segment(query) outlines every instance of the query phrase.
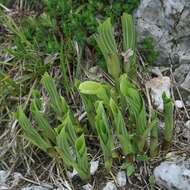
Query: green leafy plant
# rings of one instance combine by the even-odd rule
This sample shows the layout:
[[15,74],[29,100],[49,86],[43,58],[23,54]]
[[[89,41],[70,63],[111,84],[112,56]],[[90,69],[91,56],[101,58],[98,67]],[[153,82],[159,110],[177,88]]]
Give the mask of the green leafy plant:
[[164,130],[164,137],[166,144],[170,145],[169,144],[171,143],[173,135],[173,114],[174,106],[171,98],[167,96],[165,92],[164,92],[162,96],[164,104],[164,121],[165,125]]
[[44,86],[50,97],[51,105],[54,110],[58,115],[58,117],[59,117],[61,121],[68,110],[68,107],[66,102],[64,98],[60,96],[57,90],[54,82],[51,77],[50,77],[48,73],[45,73],[42,79],[42,82]]
[[60,133],[57,137],[57,144],[58,150],[61,156],[61,157],[66,165],[68,167],[73,166],[71,167],[75,168],[82,180],[88,180],[90,177],[90,172],[89,168],[90,168],[88,160],[87,151],[85,142],[84,135],[82,135],[78,138],[76,140],[74,144],[75,144],[75,148],[76,156],[77,157],[73,158],[74,157],[71,153],[71,144],[69,143],[70,139],[70,138],[66,132],[66,130],[67,129],[63,128]]
[[150,123],[151,127],[150,142],[150,155],[153,157],[157,155],[158,149],[158,145],[159,147],[158,142],[158,118],[156,112],[155,113],[152,109],[151,125]]
[[124,117],[123,117],[122,113],[117,105],[112,98],[111,100],[110,98],[110,105],[112,112],[112,113],[114,117],[114,125],[116,129],[116,133],[120,142],[122,150],[123,150],[124,155],[134,154],[134,150],[132,142],[131,143],[132,137],[127,130],[125,123]]
[[[43,77],[42,82],[49,95],[50,99],[50,104],[55,112],[57,113],[57,120],[62,122],[59,125],[52,127],[42,111],[40,111],[41,105],[40,95],[38,91],[34,91],[33,94],[34,99],[31,104],[30,109],[33,117],[36,122],[36,126],[34,128],[20,106],[18,110],[15,115],[18,121],[24,132],[25,137],[32,143],[42,150],[47,153],[52,157],[62,159],[66,166],[75,168],[82,179],[86,180],[90,178],[89,163],[88,161],[87,150],[85,142],[84,135],[78,136],[77,131],[80,127],[74,117],[64,99],[59,94],[55,86],[53,79],[46,72]],[[71,149],[75,150],[74,155],[71,153]]]
[[114,37],[113,31],[110,18],[108,18],[105,22],[98,27],[98,34],[94,36],[97,42],[97,43],[101,50],[103,54],[107,64],[108,72],[114,79],[118,79],[121,72],[120,63],[117,47]]
[[136,56],[135,52],[136,42],[136,34],[133,22],[132,16],[125,13],[124,12],[121,18],[122,25],[123,39],[123,50],[124,64],[121,64],[121,61],[115,40],[110,18],[109,18],[98,27],[98,32],[95,36],[98,45],[101,50],[102,54],[103,54],[107,64],[108,73],[113,77],[116,82],[116,85],[118,85],[118,80],[123,71],[124,70],[129,76],[132,79],[136,78]]
[[[135,51],[136,45],[136,34],[135,27],[134,25],[132,16],[128,14],[124,13],[121,18],[122,25],[123,39],[123,47],[124,53],[130,53],[127,51],[131,51],[131,56],[127,59],[129,59],[128,62],[125,62],[124,60],[124,69],[127,74],[128,74],[129,78],[133,79],[136,78],[136,55]],[[123,55],[126,56],[128,55]],[[124,59],[125,61],[125,58]]]
[[35,128],[33,128],[31,123],[26,116],[21,107],[19,107],[18,111],[15,115],[17,119],[19,122],[19,123],[23,130],[26,138],[42,150],[46,152],[48,152],[48,149],[51,148],[51,144],[50,144],[44,140]]
[[[131,70],[136,71],[135,42],[135,32],[131,16],[123,13],[122,20],[124,46],[124,50],[134,52],[127,58],[127,62],[121,60],[119,56],[111,25],[110,19],[106,20],[103,24],[100,25],[96,39],[105,58],[108,66],[112,65],[114,69],[107,69],[114,81],[114,85],[104,81],[99,82],[95,81],[89,81],[79,82],[76,84],[84,104],[84,108],[87,113],[88,121],[92,127],[93,131],[98,137],[103,155],[105,168],[110,172],[114,160],[115,148],[115,144],[118,143],[123,155],[127,158],[122,167],[127,170],[129,177],[135,170],[133,160],[147,160],[147,151],[152,156],[156,156],[158,148],[158,134],[157,130],[158,118],[156,113],[151,110],[152,116],[150,119],[146,110],[145,102],[141,90],[132,82],[136,77]],[[88,160],[87,149],[84,132],[89,132],[90,129],[85,125],[81,127],[81,123],[74,117],[74,113],[67,103],[66,99],[61,96],[57,89],[53,78],[46,72],[42,78],[42,83],[49,96],[50,107],[55,113],[55,127],[50,125],[47,117],[45,117],[45,111],[41,111],[41,104],[40,95],[37,90],[33,92],[33,100],[30,107],[35,122],[33,126],[21,108],[15,114],[22,128],[27,139],[54,158],[62,159],[66,167],[76,169],[81,178],[85,180],[90,178],[89,164]],[[172,139],[173,125],[173,106],[171,98],[163,94],[165,127],[164,132],[165,141],[170,143]],[[130,64],[129,68],[125,70],[125,64]]]
[[145,145],[148,133],[149,128],[147,126],[147,119],[144,101],[140,93],[136,87],[129,81],[126,74],[125,74],[121,76],[120,85],[121,92],[124,96],[129,110],[131,120],[135,123],[136,132],[135,130],[137,141],[137,145],[140,152],[142,152]]
[[108,171],[110,171],[112,164],[112,159],[113,141],[111,131],[107,116],[102,102],[100,100],[99,102],[95,102],[97,103],[96,112],[97,114],[95,120],[96,127],[98,135],[100,142],[104,157],[105,166]]
[[107,88],[106,85],[104,85],[100,83],[93,81],[86,81],[82,83],[81,83],[79,87],[79,89],[82,94],[91,95],[95,95],[106,103],[108,104],[109,102],[109,97],[107,93],[106,88]]

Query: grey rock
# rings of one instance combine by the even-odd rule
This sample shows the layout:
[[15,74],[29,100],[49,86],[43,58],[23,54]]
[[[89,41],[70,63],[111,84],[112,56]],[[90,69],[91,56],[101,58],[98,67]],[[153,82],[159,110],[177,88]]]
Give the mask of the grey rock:
[[190,90],[190,71],[189,71],[184,81],[181,85],[181,87],[187,90]]
[[127,181],[126,180],[126,172],[124,171],[119,171],[116,177],[117,182],[119,186],[120,187],[121,187],[125,186]]
[[180,62],[184,64],[190,64],[190,55],[182,55],[180,58]]
[[93,186],[92,185],[88,183],[88,184],[82,186],[83,189],[86,190],[93,190]]
[[187,122],[186,120],[185,127],[187,127],[189,130],[190,128],[190,120],[188,120]]
[[110,181],[110,183],[109,181],[103,189],[104,190],[117,190],[117,188],[114,183]]
[[4,170],[0,170],[0,185],[4,185],[6,183],[8,175],[8,172]]
[[187,159],[183,157],[178,157],[174,158],[170,159],[172,160],[162,162],[159,166],[155,168],[153,174],[154,172],[155,179],[157,184],[162,186],[169,190],[190,190],[190,160]]
[[174,77],[177,83],[179,84],[183,83],[187,75],[190,70],[190,64],[183,64],[181,65],[177,68],[175,70],[173,74],[174,74]]
[[20,190],[49,190],[49,188],[47,188],[40,186],[32,186],[28,187],[25,187]]
[[179,100],[175,100],[175,107],[179,109],[183,108],[184,106],[184,105],[183,101]]
[[190,49],[190,0],[169,0],[165,1],[157,0],[141,0],[140,5],[135,14],[138,34],[139,40],[137,41],[141,42],[147,37],[152,37],[155,42],[155,47],[160,54],[159,58],[157,62],[158,65],[180,64],[185,64],[190,62],[190,55],[189,57]]
[[90,163],[90,174],[93,175],[95,174],[98,168],[99,164],[99,160],[95,161],[93,159]]

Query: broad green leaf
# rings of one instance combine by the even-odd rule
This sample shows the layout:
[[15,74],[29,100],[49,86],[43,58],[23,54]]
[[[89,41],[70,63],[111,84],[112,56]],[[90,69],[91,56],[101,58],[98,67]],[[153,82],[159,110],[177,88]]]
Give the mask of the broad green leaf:
[[93,129],[94,127],[95,129],[95,121],[94,119],[96,115],[95,108],[94,104],[96,97],[91,97],[93,96],[83,94],[81,93],[80,95],[82,99],[83,103],[85,107],[85,111],[87,112],[88,121]]
[[122,25],[123,41],[123,47],[124,51],[128,51],[126,50],[131,49],[134,50],[135,49],[136,41],[136,34],[135,27],[132,16],[126,13],[123,13],[122,17],[121,18]]
[[162,96],[162,97],[164,104],[164,120],[165,124],[164,131],[164,137],[166,142],[170,143],[172,139],[173,135],[173,116],[174,106],[171,98],[167,96],[165,92],[164,92]]
[[97,103],[96,110],[97,116],[96,114],[95,122],[98,135],[100,142],[104,157],[105,165],[105,166],[108,171],[111,169],[112,163],[112,157],[113,141],[111,133],[111,130],[108,123],[108,119],[106,114],[104,108],[102,101],[98,101]]
[[121,144],[122,149],[124,154],[126,155],[129,154],[134,153],[133,147],[131,142],[131,138],[129,134],[125,125],[125,122],[122,114],[120,110],[119,109],[119,108],[113,100],[114,99],[110,99],[110,105],[112,112],[112,113],[114,117],[114,122],[116,130],[116,133],[118,137]]
[[133,51],[133,55],[129,58],[129,62],[127,63],[125,63],[124,68],[125,72],[128,74],[129,78],[134,79],[136,78],[136,55],[135,51],[136,43],[136,34],[135,27],[132,16],[124,12],[121,18],[122,27],[123,39],[123,48],[124,52],[127,52],[129,49]]
[[48,149],[51,148],[51,144],[50,146],[39,134],[35,128],[33,128],[30,122],[24,113],[21,107],[19,107],[19,108],[15,115],[19,123],[22,128],[27,139],[33,143],[35,145],[44,151],[47,152]]
[[84,82],[79,85],[79,89],[81,93],[86,94],[93,95],[97,95],[102,88],[102,87],[101,83],[100,83],[93,81],[86,81]]
[[45,73],[43,77],[42,82],[44,86],[50,97],[51,104],[54,110],[58,115],[60,120],[63,118],[65,117],[63,116],[67,113],[68,109],[68,106],[64,98],[60,96],[57,90],[54,82],[52,77],[50,77],[48,73]]
[[89,179],[90,175],[90,168],[88,160],[86,144],[85,145],[85,140],[84,135],[81,135],[76,141],[75,146],[77,158],[77,169],[79,170],[77,170],[82,179]]
[[150,123],[152,130],[151,128],[150,143],[150,155],[153,157],[157,155],[158,149],[158,120],[156,112],[152,110],[152,112],[151,125]]
[[69,114],[71,113],[69,111],[66,115],[66,116],[61,125],[61,128],[65,128],[66,134],[67,132],[68,139],[71,144],[75,143],[76,139],[77,139],[76,130],[77,128],[76,123],[74,123],[71,117],[73,117]]
[[37,122],[39,130],[39,134],[40,132],[44,138],[48,140],[54,144],[56,143],[56,135],[57,135],[53,128],[50,125],[48,121],[44,116],[43,113],[41,113],[38,109],[37,105],[36,104],[34,100],[31,105],[30,109],[36,122]]
[[73,166],[73,164],[75,161],[71,154],[71,151],[70,146],[68,142],[68,137],[66,133],[65,128],[63,128],[60,133],[57,137],[56,139],[57,141],[57,146],[60,152],[61,152],[62,158],[65,164],[69,167],[69,166]]
[[107,68],[110,75],[116,79],[120,77],[119,76],[121,71],[120,65],[120,62],[118,54],[117,46],[115,41],[114,34],[111,24],[111,20],[109,17],[105,22],[98,27],[98,34],[96,35],[95,36],[96,41],[104,56],[107,64]]
[[86,81],[82,83],[79,86],[80,93],[88,95],[95,95],[106,103],[108,104],[109,100],[109,98],[106,90],[106,86],[100,83],[93,81]]
[[135,120],[132,122],[135,122],[136,126],[135,131],[138,140],[137,144],[138,144],[139,151],[143,151],[143,148],[145,144],[146,140],[146,136],[148,132],[147,127],[147,123],[146,112],[144,103],[143,98],[142,98],[140,93],[136,87],[129,81],[126,74],[124,74],[121,76],[120,83],[120,89],[122,94],[125,98],[126,102],[128,106],[131,120]]

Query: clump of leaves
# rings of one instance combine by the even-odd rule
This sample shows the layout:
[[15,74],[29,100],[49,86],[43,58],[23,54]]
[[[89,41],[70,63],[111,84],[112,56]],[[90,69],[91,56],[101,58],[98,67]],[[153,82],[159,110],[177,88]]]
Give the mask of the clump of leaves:
[[[82,133],[79,138],[77,131],[80,127],[74,117],[65,100],[58,92],[56,88],[52,76],[51,78],[46,72],[43,77],[42,82],[49,95],[50,100],[50,104],[56,114],[57,120],[61,122],[61,124],[53,127],[50,124],[44,113],[40,110],[42,106],[41,104],[40,95],[38,91],[34,91],[34,98],[31,104],[31,109],[32,115],[35,121],[35,128],[32,124],[23,111],[23,110],[20,106],[15,115],[18,121],[24,132],[25,137],[31,142],[39,148],[50,155],[51,157],[56,158],[62,159],[65,165],[69,168],[71,167],[76,169],[80,177],[84,180],[90,179],[89,163],[88,161],[87,150],[84,137]],[[70,152],[74,149],[74,155]]]
[[[117,70],[108,69],[109,74],[113,77],[114,85],[104,81],[100,82],[90,81],[79,82],[78,86],[79,92],[83,101],[89,122],[92,127],[93,133],[97,134],[104,159],[104,163],[107,170],[110,171],[113,163],[116,143],[120,145],[123,155],[127,158],[123,166],[127,171],[130,176],[134,171],[134,167],[131,160],[147,157],[144,153],[149,151],[151,156],[155,156],[158,150],[158,135],[157,130],[158,118],[154,111],[152,111],[152,117],[148,120],[148,114],[146,110],[145,102],[142,94],[138,87],[130,80],[137,77],[130,73],[131,69],[136,68],[135,47],[135,30],[129,15],[123,14],[122,18],[124,49],[127,51],[133,51],[133,54],[127,58],[127,62],[120,60],[109,18],[100,26],[96,39],[105,58],[107,63],[107,67],[112,66]],[[46,73],[43,77],[42,82],[49,95],[51,107],[56,115],[56,119],[60,124],[52,128],[43,113],[39,111],[40,105],[39,94],[35,92],[34,99],[31,105],[31,111],[38,127],[34,128],[29,120],[26,116],[21,107],[16,114],[16,116],[23,130],[26,137],[34,144],[53,157],[58,156],[64,163],[67,168],[75,168],[82,179],[89,179],[89,165],[85,140],[85,135],[80,131],[88,131],[89,129],[84,130],[79,121],[75,118],[73,113],[66,101],[58,92],[52,78]],[[165,130],[164,133],[165,139],[169,144],[172,138],[173,124],[173,105],[171,99],[163,93]],[[130,64],[126,71],[125,64]]]
[[136,78],[136,57],[135,53],[136,41],[136,34],[133,22],[132,16],[125,13],[124,13],[121,18],[122,23],[123,39],[123,50],[124,64],[121,63],[121,56],[120,58],[119,53],[114,37],[114,31],[113,31],[110,18],[109,18],[103,23],[98,27],[98,32],[95,36],[98,45],[101,50],[102,54],[103,54],[107,64],[107,69],[109,74],[113,77],[116,82],[117,87],[118,85],[118,80],[120,75],[125,71],[130,77],[132,79]]
[[100,100],[99,102],[97,102],[96,114],[97,113],[95,120],[95,123],[96,127],[100,142],[104,157],[105,167],[109,172],[112,166],[112,151],[114,147],[113,146],[113,142],[111,130],[109,123],[108,118],[105,111],[103,104]]

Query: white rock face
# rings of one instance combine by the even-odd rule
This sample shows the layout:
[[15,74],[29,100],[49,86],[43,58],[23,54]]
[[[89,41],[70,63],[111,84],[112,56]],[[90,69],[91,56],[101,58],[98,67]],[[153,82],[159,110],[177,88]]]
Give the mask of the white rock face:
[[182,157],[182,159],[177,158],[179,159],[171,161],[166,161],[162,162],[159,166],[154,169],[154,174],[156,181],[157,184],[162,186],[169,190],[190,190],[190,160],[186,161],[184,161]]
[[135,15],[137,22],[137,29],[139,38],[138,41],[142,42],[144,38],[148,37],[152,37],[155,41],[156,47],[160,54],[157,64],[162,65],[174,64],[181,63],[185,64],[190,63],[190,20],[190,0],[141,0],[141,3]]
[[116,177],[118,185],[120,186],[118,187],[122,187],[126,185],[126,172],[124,171],[119,171]]
[[102,189],[105,190],[117,190],[117,188],[113,182],[108,182],[104,188]]
[[160,76],[160,77],[153,78],[149,81],[146,84],[147,88],[150,90],[150,94],[153,105],[160,111],[162,112],[163,110],[164,105],[163,104],[162,95],[164,91],[168,97],[169,96],[170,98],[170,92],[171,82],[169,77],[164,77]]

